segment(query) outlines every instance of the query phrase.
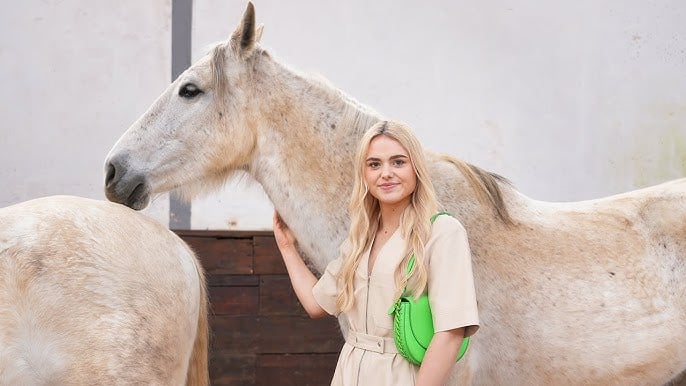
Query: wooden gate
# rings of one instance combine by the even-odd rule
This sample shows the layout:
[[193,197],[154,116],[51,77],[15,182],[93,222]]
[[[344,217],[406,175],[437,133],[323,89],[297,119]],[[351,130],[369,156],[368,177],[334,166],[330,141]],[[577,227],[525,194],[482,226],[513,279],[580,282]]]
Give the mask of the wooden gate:
[[175,231],[178,235],[190,245],[199,257],[207,273],[211,307],[210,324],[211,328],[210,373],[211,385],[328,385],[333,374],[338,355],[343,344],[343,339],[336,318],[330,317],[314,320],[308,317],[293,291],[284,265],[271,232],[217,231]]

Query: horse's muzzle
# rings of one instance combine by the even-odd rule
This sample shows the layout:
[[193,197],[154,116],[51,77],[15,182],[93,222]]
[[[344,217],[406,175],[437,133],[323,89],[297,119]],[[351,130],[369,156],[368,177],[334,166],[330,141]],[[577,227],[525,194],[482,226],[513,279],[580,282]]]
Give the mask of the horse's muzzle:
[[133,171],[129,168],[128,156],[124,155],[115,155],[105,162],[105,193],[108,200],[125,205],[133,209],[138,210],[144,209],[148,205],[150,198],[150,187],[144,174]]

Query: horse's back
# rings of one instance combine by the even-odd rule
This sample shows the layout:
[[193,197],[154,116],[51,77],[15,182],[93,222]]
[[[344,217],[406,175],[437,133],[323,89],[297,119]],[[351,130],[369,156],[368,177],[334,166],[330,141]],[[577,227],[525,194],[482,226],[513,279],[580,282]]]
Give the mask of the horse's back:
[[201,292],[200,276],[192,253],[179,238],[158,223],[121,205],[73,197],[60,196],[44,198],[0,209],[0,384],[183,384],[196,334]]
[[[571,280],[580,280],[586,284],[586,294],[579,290],[577,298],[587,311],[586,319],[575,324],[580,331],[595,329],[596,333],[592,340],[582,336],[574,339],[582,344],[570,343],[579,353],[585,349],[585,361],[595,357],[596,363],[603,363],[602,358],[612,355],[615,359],[611,367],[605,363],[605,369],[612,369],[603,384],[660,384],[668,381],[670,375],[675,376],[686,368],[686,340],[683,333],[686,329],[686,284],[686,179],[680,179],[599,199],[559,205],[549,218],[555,217],[556,237],[551,239],[565,255],[558,255],[554,265],[565,267],[566,272],[584,272],[583,276],[571,277],[566,286],[569,293],[580,287],[572,284]],[[564,244],[565,230],[580,236],[575,243]],[[594,353],[590,354],[589,347],[595,347]],[[585,379],[592,379],[589,374]]]
[[[686,324],[685,278],[686,274],[686,178],[599,199],[578,202],[554,203],[532,200],[503,185],[503,196],[515,222],[511,226],[490,222],[482,216],[467,215],[461,218],[468,230],[473,255],[482,329],[475,338],[472,353],[478,361],[474,374],[475,384],[662,384],[686,368],[685,332]],[[445,177],[439,177],[437,184],[443,202],[457,202],[456,192],[465,190]],[[492,328],[501,324],[502,314],[492,310],[506,310],[508,328]],[[518,365],[518,359],[526,356],[529,366],[525,369]],[[452,211],[464,210],[464,206],[447,207]]]
[[629,229],[642,233],[646,240],[646,248],[654,248],[658,246],[664,249],[669,249],[669,253],[686,259],[686,178],[684,178],[599,199],[565,205],[568,212],[582,214],[587,218],[592,220],[602,216],[615,218],[615,223]]
[[[653,230],[653,234],[656,239],[666,239],[678,241],[682,248],[682,252],[686,252],[686,177],[678,180],[671,181],[649,188],[629,193],[625,196],[634,197],[639,200],[640,204],[637,208],[637,216],[644,221],[645,225]],[[621,200],[624,195],[620,195],[616,198]],[[686,257],[686,253],[681,256]]]

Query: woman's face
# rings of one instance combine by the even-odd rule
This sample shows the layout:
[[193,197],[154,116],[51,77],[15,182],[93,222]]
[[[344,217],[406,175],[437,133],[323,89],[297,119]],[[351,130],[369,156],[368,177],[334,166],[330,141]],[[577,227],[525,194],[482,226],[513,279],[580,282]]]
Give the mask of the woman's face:
[[370,194],[378,200],[381,208],[399,207],[403,208],[409,204],[417,183],[417,179],[413,164],[406,149],[396,140],[384,135],[378,135],[370,143],[365,162],[364,177],[369,190]]

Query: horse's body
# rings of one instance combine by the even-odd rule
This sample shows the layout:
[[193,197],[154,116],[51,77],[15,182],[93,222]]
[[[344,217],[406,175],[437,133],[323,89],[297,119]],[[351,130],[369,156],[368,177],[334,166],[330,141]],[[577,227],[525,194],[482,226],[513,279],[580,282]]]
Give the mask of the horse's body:
[[[686,179],[598,200],[562,204],[541,202],[527,198],[497,177],[455,159],[429,154],[432,176],[442,205],[464,223],[469,235],[482,326],[465,358],[457,364],[454,382],[488,385],[658,385],[669,381],[686,367]],[[231,38],[182,74],[114,146],[106,162],[106,190],[109,199],[137,208],[145,207],[152,194],[177,188],[188,196],[219,185],[236,170],[248,171],[263,187],[298,239],[300,247],[320,272],[335,256],[348,228],[347,208],[351,186],[353,153],[360,136],[382,117],[325,83],[297,73],[276,61],[258,45],[262,28],[256,28],[251,4]]]
[[191,250],[178,237],[158,223],[126,207],[112,203],[65,196],[56,196],[29,201],[0,209],[0,385],[207,385],[207,300],[203,271]]

